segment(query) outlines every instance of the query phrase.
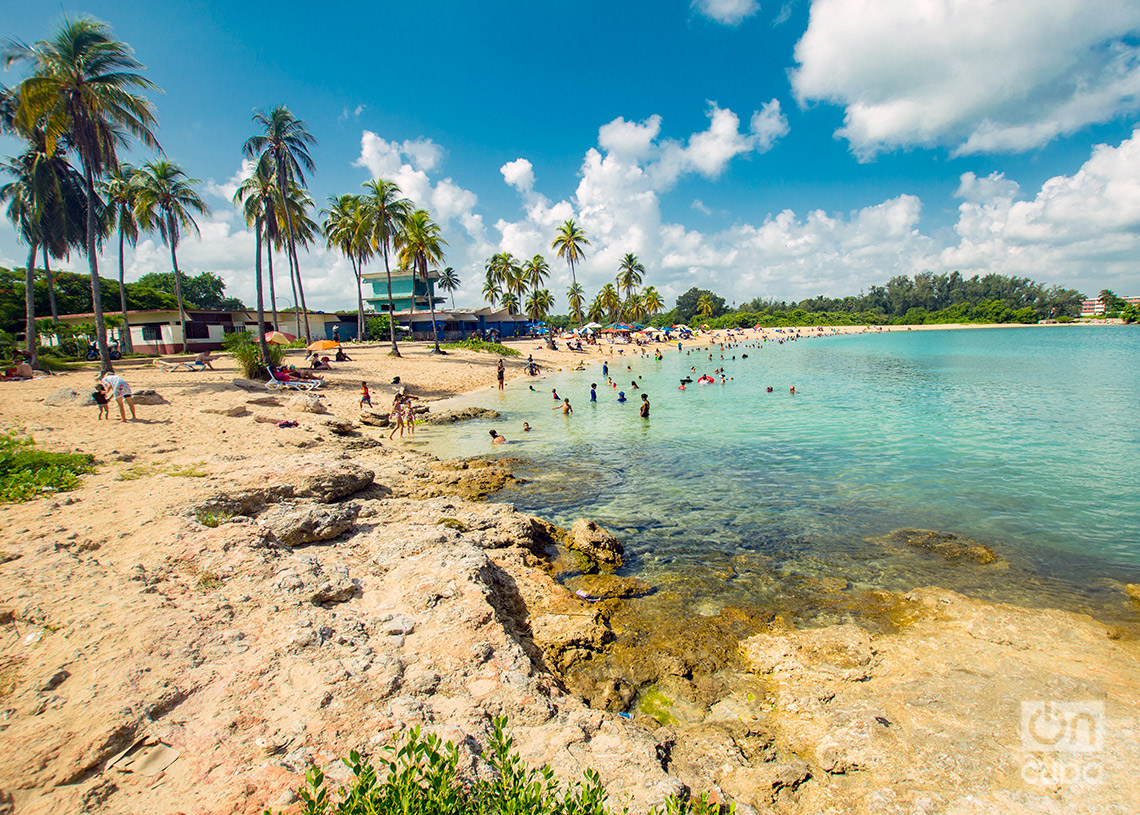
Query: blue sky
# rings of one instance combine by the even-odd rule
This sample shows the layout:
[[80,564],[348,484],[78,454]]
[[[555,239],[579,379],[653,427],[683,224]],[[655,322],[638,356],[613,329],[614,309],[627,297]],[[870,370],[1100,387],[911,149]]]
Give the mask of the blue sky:
[[[449,259],[466,284],[456,301],[476,304],[485,257],[503,249],[525,258],[542,251],[551,262],[557,308],[564,311],[569,272],[549,248],[556,224],[573,216],[592,238],[591,250],[578,275],[590,295],[613,277],[620,256],[635,251],[668,301],[693,285],[712,288],[731,300],[853,294],[892,276],[929,270],[1017,274],[1094,293],[1105,287],[1140,295],[1140,136],[1133,137],[1140,108],[1140,5],[1130,0],[892,0],[584,2],[576,4],[482,2],[347,3],[266,5],[169,0],[154,2],[91,2],[65,11],[104,19],[130,45],[164,93],[155,95],[162,147],[201,184],[214,212],[179,251],[184,269],[221,273],[235,294],[251,301],[253,240],[226,200],[242,172],[240,145],[252,131],[251,111],[284,102],[319,139],[310,189],[319,205],[378,174],[394,179],[443,225]],[[311,306],[351,307],[355,296],[347,262],[316,246],[302,262]],[[62,11],[4,0],[2,35],[30,41],[49,35]],[[128,257],[128,278],[170,268],[166,248],[151,239]],[[0,227],[0,263],[23,265],[23,252],[7,222]]]

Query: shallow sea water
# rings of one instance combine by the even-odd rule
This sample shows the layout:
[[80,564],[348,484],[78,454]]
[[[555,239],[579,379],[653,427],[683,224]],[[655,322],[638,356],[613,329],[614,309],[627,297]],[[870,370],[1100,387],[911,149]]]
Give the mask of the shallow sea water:
[[[688,597],[693,614],[714,614],[727,603],[772,608],[806,622],[827,622],[860,612],[852,597],[864,589],[902,590],[935,584],[985,598],[1083,610],[1113,622],[1136,622],[1138,610],[1122,595],[1121,584],[1140,580],[1140,329],[1045,327],[861,334],[741,345],[686,353],[662,344],[663,361],[616,353],[605,362],[629,401],[622,405],[603,378],[597,356],[584,372],[563,371],[512,383],[502,395],[490,387],[461,401],[502,411],[499,421],[423,429],[430,450],[440,456],[519,456],[530,462],[514,469],[529,482],[497,497],[558,523],[591,516],[620,536],[630,555],[626,570]],[[992,547],[1006,564],[989,568],[946,562],[925,552],[874,540],[895,529],[911,527],[951,532]],[[679,380],[723,366],[730,382],[678,388]],[[573,417],[553,410],[552,387],[574,404]],[[638,418],[640,393],[650,394],[652,419]],[[491,448],[487,431],[493,426],[513,442]],[[597,404],[588,402],[590,382],[599,383]]]

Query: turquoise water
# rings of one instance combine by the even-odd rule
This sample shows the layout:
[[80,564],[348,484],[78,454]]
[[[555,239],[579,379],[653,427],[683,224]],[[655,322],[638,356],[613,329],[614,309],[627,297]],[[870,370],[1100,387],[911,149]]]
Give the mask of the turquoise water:
[[[531,482],[499,497],[557,522],[591,516],[620,535],[632,556],[626,570],[719,602],[791,602],[804,585],[902,589],[933,583],[992,598],[1081,608],[1124,619],[1133,614],[1118,584],[1140,580],[1140,329],[1055,327],[862,334],[730,346],[686,353],[662,345],[662,362],[625,355],[604,358],[630,401],[619,405],[614,390],[603,385],[599,357],[583,372],[566,371],[511,384],[503,395],[489,389],[465,401],[502,411],[501,421],[431,429],[433,451],[445,456],[512,455],[530,461],[519,472]],[[966,567],[870,539],[904,526],[947,531],[993,547],[1005,564],[999,568]],[[678,390],[678,381],[721,366],[732,381]],[[553,410],[552,387],[575,406],[571,418]],[[652,419],[643,422],[636,411],[642,391],[652,399]],[[516,443],[491,448],[486,430],[493,426]],[[601,384],[597,404],[588,402],[590,382]],[[535,428],[523,435],[523,420]]]

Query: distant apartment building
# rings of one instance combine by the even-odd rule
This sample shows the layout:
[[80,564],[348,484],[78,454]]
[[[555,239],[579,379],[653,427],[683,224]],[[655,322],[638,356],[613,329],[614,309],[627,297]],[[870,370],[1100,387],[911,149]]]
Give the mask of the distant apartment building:
[[[1096,299],[1087,299],[1082,301],[1081,308],[1081,317],[1099,316],[1105,314],[1105,309],[1102,303]],[[1131,305],[1140,305],[1140,296],[1120,298]]]

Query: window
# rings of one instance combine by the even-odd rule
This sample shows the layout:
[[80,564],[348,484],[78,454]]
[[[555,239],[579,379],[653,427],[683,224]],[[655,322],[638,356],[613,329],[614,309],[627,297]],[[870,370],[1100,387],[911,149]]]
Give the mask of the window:
[[192,321],[185,324],[185,335],[187,339],[209,339],[209,329],[207,324],[202,322],[196,322]]
[[143,341],[148,343],[161,341],[161,324],[155,323],[145,324],[141,326],[142,336]]

